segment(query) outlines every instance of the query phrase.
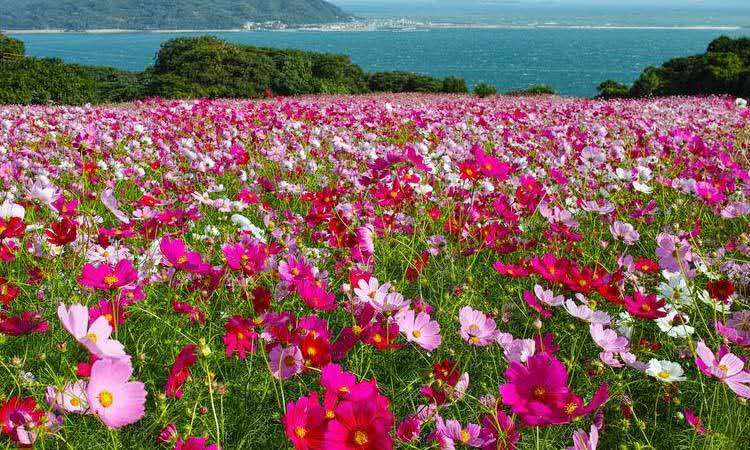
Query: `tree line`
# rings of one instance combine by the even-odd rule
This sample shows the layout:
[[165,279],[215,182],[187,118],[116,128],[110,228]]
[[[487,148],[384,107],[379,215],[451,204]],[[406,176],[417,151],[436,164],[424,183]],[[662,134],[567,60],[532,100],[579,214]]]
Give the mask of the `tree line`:
[[705,53],[686,57],[671,59],[659,67],[647,67],[631,86],[612,80],[607,80],[599,85],[599,98],[636,98],[654,96],[695,95],[725,94],[745,98],[750,97],[750,38],[733,39],[722,35],[710,43]]

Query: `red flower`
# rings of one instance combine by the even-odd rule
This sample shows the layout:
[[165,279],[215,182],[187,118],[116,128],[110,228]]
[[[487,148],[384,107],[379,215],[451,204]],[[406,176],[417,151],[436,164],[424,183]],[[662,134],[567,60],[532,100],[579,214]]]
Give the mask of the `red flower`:
[[18,217],[11,217],[6,219],[0,218],[0,239],[5,239],[19,237],[23,235],[26,229],[26,225],[22,219]]
[[40,313],[29,311],[27,311],[17,316],[7,316],[1,313],[0,314],[0,333],[12,336],[18,336],[33,333],[43,333],[47,331],[49,327],[48,323],[44,321]]
[[330,342],[322,336],[309,333],[298,343],[305,363],[305,366],[321,368],[331,362]]
[[729,297],[735,292],[735,288],[732,282],[728,280],[722,280],[718,281],[708,281],[706,288],[712,298],[719,301],[726,302]]
[[176,398],[181,399],[183,395],[182,387],[190,375],[190,368],[197,360],[196,349],[196,345],[190,344],[183,347],[177,357],[170,371],[165,388],[167,398]]
[[240,359],[245,359],[247,353],[255,354],[255,340],[258,335],[253,329],[253,324],[252,320],[244,318],[240,316],[234,316],[229,319],[225,325],[226,333],[223,339],[226,349],[226,353],[227,357],[231,357],[236,352]]
[[2,277],[0,277],[0,303],[1,303],[7,306],[19,295],[20,289],[16,286],[12,284]]
[[48,238],[48,242],[54,245],[62,246],[72,242],[77,238],[77,228],[76,223],[66,217],[65,217],[59,221],[52,224],[50,229],[45,232]]
[[639,258],[634,264],[635,268],[640,271],[644,273],[653,273],[658,271],[659,267],[658,263],[650,259],[646,258]]

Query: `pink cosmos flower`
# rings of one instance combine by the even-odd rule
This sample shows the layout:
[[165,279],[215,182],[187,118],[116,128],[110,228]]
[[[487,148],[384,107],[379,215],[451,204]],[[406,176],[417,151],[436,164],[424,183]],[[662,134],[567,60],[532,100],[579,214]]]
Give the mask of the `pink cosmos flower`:
[[536,348],[536,342],[532,339],[516,339],[509,333],[504,333],[500,332],[497,336],[496,340],[500,346],[504,349],[504,356],[509,363],[514,362],[525,363],[531,355],[535,354]]
[[413,342],[419,345],[427,351],[433,351],[441,344],[442,340],[440,333],[440,326],[438,322],[431,319],[428,313],[422,312],[416,315],[414,311],[410,309],[404,309],[397,314],[395,318],[400,330],[409,342]]
[[563,364],[553,356],[547,353],[539,353],[528,358],[526,365],[513,362],[505,372],[507,383],[500,386],[500,394],[504,403],[527,424],[534,426],[568,423],[575,418],[589,414],[603,404],[609,397],[607,384],[602,384],[588,405],[584,405],[580,397],[572,393],[567,385],[568,379],[568,374]]
[[534,293],[538,300],[545,304],[549,306],[560,306],[564,303],[565,299],[563,295],[555,296],[551,289],[546,290],[541,286],[537,284],[534,287]]
[[703,181],[699,181],[701,182],[696,183],[695,190],[696,194],[704,200],[706,204],[710,205],[714,205],[722,203],[726,198],[725,196],[717,187],[710,183]]
[[470,423],[463,427],[460,422],[454,419],[443,420],[441,416],[436,416],[436,425],[435,436],[441,448],[445,450],[449,449],[451,450],[455,448],[456,443],[471,447],[478,448],[482,446],[484,441],[480,436],[481,429],[479,425]]
[[514,450],[521,434],[516,430],[514,419],[510,417],[501,410],[499,405],[495,406],[494,401],[490,406],[497,411],[494,415],[487,414],[482,417],[482,428],[480,437],[483,441],[482,450]]
[[491,317],[487,316],[483,313],[468,306],[464,306],[459,312],[459,320],[461,324],[460,334],[465,341],[473,345],[480,346],[486,346],[494,341],[497,326],[495,321]]
[[200,437],[189,437],[184,440],[180,437],[178,437],[175,443],[174,450],[219,450],[219,446],[216,444],[209,444],[208,438]]
[[577,429],[573,434],[573,446],[568,448],[567,450],[596,450],[598,443],[598,430],[596,426],[592,424],[589,433],[582,429]]
[[183,270],[187,272],[200,274],[205,273],[211,269],[210,265],[203,261],[201,255],[197,252],[189,252],[186,247],[185,242],[180,239],[172,238],[165,236],[161,239],[159,246],[162,254],[169,262],[172,266],[179,270]]
[[615,221],[610,227],[610,231],[615,239],[621,240],[628,245],[632,245],[636,243],[639,239],[640,235],[631,224],[624,222],[619,221]]
[[607,364],[614,367],[621,367],[622,365],[614,358],[614,354],[625,353],[629,353],[629,342],[627,338],[623,336],[619,336],[615,330],[609,329],[604,329],[601,324],[591,324],[589,328],[592,337],[596,344],[604,350],[600,354],[600,359]]
[[702,340],[697,343],[696,350],[697,356],[695,360],[696,364],[703,373],[708,376],[717,378],[723,382],[734,392],[739,396],[745,398],[750,398],[750,373],[744,370],[744,361],[730,352],[726,346],[721,346],[716,356],[705,344]]
[[77,279],[81,284],[94,289],[109,290],[116,289],[130,284],[138,279],[138,274],[134,269],[130,260],[120,260],[114,267],[105,263],[96,266],[86,263],[82,270],[82,275]]
[[750,310],[742,310],[734,313],[724,324],[718,321],[715,324],[715,328],[718,333],[726,338],[733,343],[745,347],[750,347]]
[[336,406],[334,419],[329,422],[324,438],[324,449],[329,450],[393,450],[393,443],[390,432],[394,420],[393,415],[388,409],[387,401],[377,396],[371,399],[363,401],[345,401]]
[[326,422],[325,409],[321,406],[316,392],[312,392],[309,396],[300,398],[295,402],[289,402],[286,407],[286,413],[282,420],[284,427],[286,436],[290,439],[296,450],[323,450],[323,439],[326,428]]
[[119,204],[114,194],[113,189],[104,189],[101,194],[101,199],[102,203],[117,219],[126,224],[130,223],[130,219],[126,214],[119,209]]
[[310,278],[314,278],[314,275],[311,266],[306,263],[303,258],[298,258],[294,256],[290,256],[287,260],[279,262],[278,267],[279,276],[281,280],[289,284],[293,284],[297,281],[301,281]]
[[686,408],[683,412],[686,422],[699,434],[704,435],[707,431],[701,419],[695,414],[693,410]]
[[48,386],[45,395],[45,400],[52,408],[60,413],[68,413],[85,414],[89,413],[89,408],[86,390],[87,385],[85,381],[67,382],[60,390],[53,386]]
[[89,327],[89,309],[82,305],[78,304],[71,305],[68,309],[61,303],[58,307],[57,313],[62,325],[78,342],[89,350],[93,354],[100,358],[129,358],[125,352],[124,347],[119,341],[110,338],[111,334],[113,330],[105,316],[99,316]]
[[225,245],[222,249],[227,264],[231,269],[244,272],[247,276],[252,276],[261,272],[265,269],[269,254],[266,250],[264,245],[260,243],[253,243],[250,245],[239,244],[231,245]]
[[512,166],[509,164],[501,162],[500,160],[492,156],[486,154],[483,150],[481,145],[474,145],[472,150],[478,169],[486,176],[495,178],[501,181],[505,181],[508,177],[512,170]]
[[276,345],[270,350],[268,357],[270,367],[272,375],[278,379],[287,379],[302,372],[303,366],[303,356],[301,350],[295,345],[284,347],[280,345]]
[[91,374],[86,391],[90,407],[93,413],[98,416],[108,428],[118,428],[139,421],[145,414],[146,391],[143,383],[128,381],[132,374],[133,370],[129,359],[99,359],[92,365]]
[[335,296],[333,293],[327,291],[327,284],[323,281],[311,279],[305,279],[295,283],[297,293],[304,302],[311,308],[322,311],[332,311],[337,308]]

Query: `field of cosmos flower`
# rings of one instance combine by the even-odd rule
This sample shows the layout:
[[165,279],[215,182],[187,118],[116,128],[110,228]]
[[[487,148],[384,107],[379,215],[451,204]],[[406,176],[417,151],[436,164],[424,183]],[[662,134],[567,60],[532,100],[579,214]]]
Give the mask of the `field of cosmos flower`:
[[252,101],[151,101],[108,107],[1,107],[0,124],[0,446],[54,449],[311,449],[344,450],[419,449],[746,449],[750,430],[750,109],[728,97],[682,98],[606,102],[580,99],[409,95],[279,98]]

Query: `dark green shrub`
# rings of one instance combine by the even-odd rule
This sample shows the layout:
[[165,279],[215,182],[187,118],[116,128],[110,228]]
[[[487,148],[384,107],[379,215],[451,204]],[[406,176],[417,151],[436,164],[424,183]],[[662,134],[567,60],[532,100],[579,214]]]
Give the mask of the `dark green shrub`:
[[497,94],[497,88],[489,83],[481,82],[475,86],[473,91],[474,95],[479,96],[477,97],[483,98]]

